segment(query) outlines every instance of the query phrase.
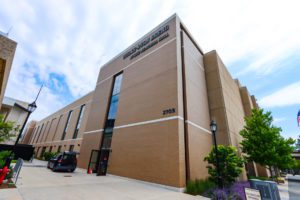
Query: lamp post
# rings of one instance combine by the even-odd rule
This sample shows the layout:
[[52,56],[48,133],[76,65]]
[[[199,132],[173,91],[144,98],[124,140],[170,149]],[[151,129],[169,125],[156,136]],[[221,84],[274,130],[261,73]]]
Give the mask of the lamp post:
[[19,141],[23,131],[31,113],[34,112],[37,107],[36,104],[35,100],[34,102],[33,102],[30,104],[29,104],[27,109],[23,109],[26,111],[27,111],[27,116],[24,122],[17,138],[14,145],[13,152],[15,149],[15,148]]
[[32,103],[29,104],[27,108],[25,108],[22,106],[16,103],[18,107],[22,108],[23,110],[27,112],[27,115],[25,120],[19,133],[12,150],[9,157],[6,160],[5,166],[9,167],[12,159],[12,154],[15,152],[16,148],[17,145],[21,137],[22,133],[29,118],[32,112],[34,112],[36,109],[37,108],[36,101],[37,100],[43,86],[44,85],[42,85],[35,99]]
[[223,188],[223,185],[222,180],[220,176],[220,174],[219,160],[218,153],[217,144],[216,137],[217,125],[215,121],[213,119],[210,124],[210,128],[213,135],[214,144],[215,148],[213,149],[215,149],[216,161],[216,168],[217,172],[218,186],[219,188]]

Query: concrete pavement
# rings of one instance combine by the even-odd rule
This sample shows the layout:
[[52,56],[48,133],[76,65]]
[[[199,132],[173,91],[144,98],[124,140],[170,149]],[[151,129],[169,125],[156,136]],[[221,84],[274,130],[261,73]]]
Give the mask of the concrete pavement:
[[22,168],[16,189],[10,189],[0,190],[0,200],[73,200],[98,199],[113,200],[117,199],[132,200],[159,200],[163,199],[170,200],[193,200],[208,199],[206,198],[197,196],[193,196],[178,192],[173,191],[165,188],[133,180],[129,180],[118,177],[108,176],[98,177],[94,175],[88,175],[85,170],[80,169],[76,169],[75,173],[55,173],[40,165],[44,164],[39,162],[38,167],[33,165],[27,164]]
[[288,185],[289,199],[292,200],[299,200],[300,198],[300,175],[294,175],[296,176],[288,175],[287,177],[288,181]]

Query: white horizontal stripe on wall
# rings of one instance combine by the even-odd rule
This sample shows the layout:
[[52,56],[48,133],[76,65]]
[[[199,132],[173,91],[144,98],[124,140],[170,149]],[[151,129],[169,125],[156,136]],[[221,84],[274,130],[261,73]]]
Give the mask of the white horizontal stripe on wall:
[[177,119],[183,119],[182,117],[178,116],[172,116],[170,117],[163,118],[152,120],[146,121],[134,123],[129,124],[125,125],[117,126],[113,128],[116,129],[117,129],[130,127],[135,126],[148,124],[155,123],[159,122],[172,120]]
[[104,130],[105,129],[96,129],[98,130],[89,131],[82,133],[85,134],[89,134],[97,132],[100,132]]
[[185,122],[193,126],[206,132],[210,134],[212,134],[211,131],[208,130],[192,122],[188,120],[185,121]]

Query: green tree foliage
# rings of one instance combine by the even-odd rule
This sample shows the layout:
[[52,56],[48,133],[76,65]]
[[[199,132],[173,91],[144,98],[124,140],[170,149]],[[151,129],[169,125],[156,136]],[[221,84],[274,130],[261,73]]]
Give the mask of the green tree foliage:
[[53,158],[58,154],[55,152],[44,152],[43,156],[41,157],[45,160],[48,161],[52,158]]
[[[218,145],[217,150],[218,151],[219,165],[220,176],[225,186],[229,186],[233,183],[235,182],[235,178],[239,176],[242,172],[243,167],[244,163],[244,160],[237,155],[237,153],[236,149],[232,146],[228,146]],[[209,155],[204,158],[204,161],[207,161],[210,165],[207,166],[209,175],[210,175],[209,180],[213,181],[217,186],[218,182],[218,179],[216,165],[216,159],[215,148],[214,146],[209,154]]]
[[5,122],[4,120],[4,116],[2,115],[0,115],[0,142],[3,142],[16,135],[14,134],[18,131],[19,127],[14,127],[14,122]]
[[245,120],[246,123],[243,130],[239,132],[242,137],[243,135],[243,141],[241,142],[242,150],[246,157],[247,161],[253,161],[261,165],[266,166],[272,166],[277,167],[281,169],[287,168],[293,164],[293,160],[291,154],[294,150],[293,144],[296,142],[292,139],[284,139],[280,134],[281,128],[277,127],[272,124],[273,120],[270,112],[264,113],[263,109],[253,109],[250,117],[246,117]]

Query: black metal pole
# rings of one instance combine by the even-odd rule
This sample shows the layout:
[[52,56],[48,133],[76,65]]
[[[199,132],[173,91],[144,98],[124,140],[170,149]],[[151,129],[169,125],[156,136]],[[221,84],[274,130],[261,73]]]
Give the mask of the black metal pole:
[[14,145],[12,150],[11,151],[9,156],[6,160],[5,166],[9,167],[13,158],[12,159],[12,155],[15,151],[17,145],[19,141],[23,131],[28,120],[31,113],[32,112],[27,111],[28,113],[26,118],[19,133]]
[[218,182],[218,186],[219,188],[223,188],[223,185],[221,177],[220,178],[220,174],[219,159],[217,145],[216,137],[215,132],[214,130],[213,132],[213,136],[215,148],[216,162],[216,166],[217,174],[218,178],[217,176]]
[[27,111],[28,113],[24,123],[23,124],[18,136],[15,142],[13,150],[15,150],[16,146],[17,145],[19,141],[23,131],[26,125],[28,120],[31,113],[32,112]]

